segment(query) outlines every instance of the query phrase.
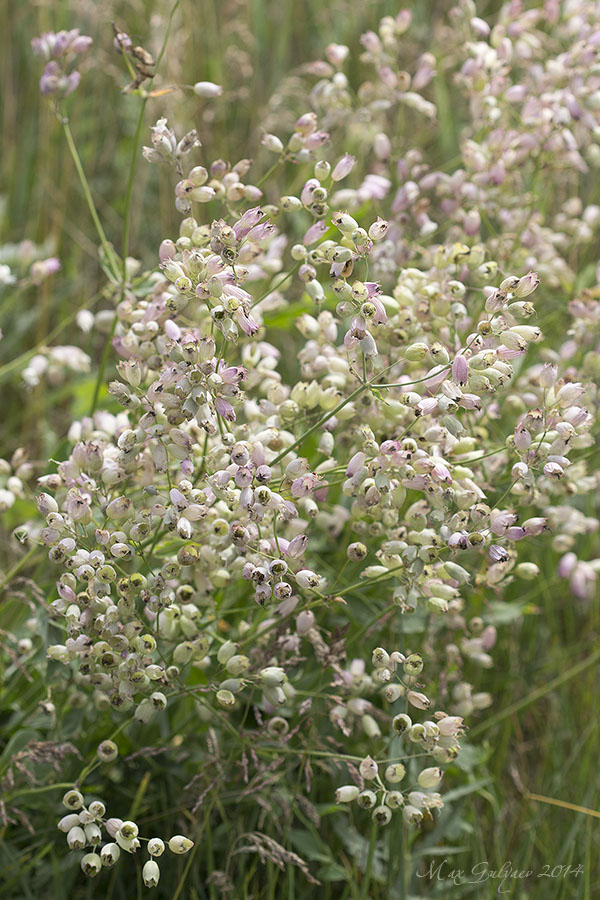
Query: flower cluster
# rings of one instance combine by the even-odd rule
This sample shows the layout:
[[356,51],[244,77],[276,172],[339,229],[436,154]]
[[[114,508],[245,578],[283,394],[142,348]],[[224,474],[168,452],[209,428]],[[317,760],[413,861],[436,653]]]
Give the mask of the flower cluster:
[[160,837],[142,838],[136,821],[111,817],[106,819],[106,806],[101,800],[93,799],[86,804],[82,793],[75,788],[64,794],[62,803],[70,812],[59,820],[58,829],[65,834],[68,847],[73,851],[85,851],[80,859],[80,867],[87,877],[95,877],[105,868],[111,868],[118,862],[122,851],[134,855],[144,841],[149,857],[142,869],[142,876],[145,886],[150,888],[158,886],[160,870],[157,860],[167,848],[174,854],[186,854],[193,846],[193,842],[183,835],[174,835],[165,843]]
[[71,94],[79,85],[81,76],[79,71],[71,66],[76,57],[86,52],[92,44],[92,39],[88,36],[82,35],[78,29],[73,29],[68,31],[48,32],[32,40],[33,52],[47,62],[40,80],[40,90],[42,94],[62,98]]
[[[431,84],[439,62],[429,50],[415,53],[406,10],[362,36],[362,58],[371,76],[357,87],[344,72],[350,48],[331,43],[323,60],[305,68],[306,107],[277,123],[274,111],[261,144],[276,157],[267,178],[256,178],[252,162],[207,159],[195,129],[179,138],[163,116],[156,121],[143,157],[170,170],[180,227],[161,241],[151,273],[124,262],[122,282],[111,286],[112,307],[81,322],[93,333],[101,315],[115,322],[109,339],[119,359],[106,407],[71,423],[65,457],[39,480],[38,510],[45,523],[27,523],[20,532],[43,546],[57,577],[49,605],[56,641],[44,648],[49,659],[73,670],[76,689],[92,697],[93,710],[150,729],[151,722],[191,697],[198,722],[240,740],[231,750],[232,769],[247,780],[249,744],[253,763],[306,750],[301,729],[313,727],[319,754],[349,768],[355,782],[338,788],[336,801],[369,809],[375,824],[386,825],[397,808],[408,825],[425,824],[444,803],[436,789],[458,755],[466,720],[492,705],[493,697],[477,685],[480,670],[492,667],[497,633],[492,604],[515,582],[537,579],[542,543],[556,555],[554,565],[578,599],[591,597],[600,565],[578,557],[577,536],[595,532],[599,520],[580,511],[579,497],[597,492],[600,478],[591,461],[598,419],[600,358],[599,289],[577,280],[570,251],[593,252],[600,214],[560,173],[598,163],[594,142],[600,127],[595,50],[598,32],[573,3],[547,4],[564,52],[557,57],[539,11],[508,3],[491,29],[468,0],[454,8],[447,55],[471,113],[450,172],[430,166],[426,139],[407,145],[411,128],[430,130],[437,115]],[[72,849],[87,850],[81,867],[92,876],[140,843],[136,823],[104,818],[104,805],[73,790],[64,799],[71,812],[59,825]],[[70,93],[78,79],[65,68],[90,42],[75,31],[42,37],[33,45],[53,69],[42,78],[45,93]],[[29,361],[27,383],[63,364],[84,372],[90,358],[56,346]],[[374,649],[370,675],[360,654],[349,662],[351,621],[355,637],[406,650]],[[554,291],[571,299],[549,313],[564,316],[566,333],[553,346],[545,328]],[[0,499],[6,507],[22,492],[20,461],[12,461]],[[156,885],[163,841],[151,837],[143,878]],[[561,189],[541,203],[539,175],[545,172]],[[199,81],[195,94],[218,101],[219,86]],[[168,847],[184,853],[192,843],[178,835]],[[99,756],[110,760],[115,749],[106,741]],[[119,49],[133,52],[119,31]],[[112,841],[100,848],[103,827]]]
[[[424,812],[444,806],[439,792],[426,793],[427,790],[438,786],[443,779],[443,772],[439,765],[422,768],[417,775],[415,787],[423,790],[401,790],[398,786],[407,776],[407,765],[413,766],[410,752],[398,759],[387,762],[382,780],[377,762],[369,755],[361,761],[358,772],[363,785],[368,782],[368,786],[345,785],[336,790],[337,803],[357,802],[362,809],[372,810],[372,820],[379,825],[390,824],[393,809],[401,809],[405,823],[416,825],[422,821]],[[464,731],[462,718],[439,711],[423,722],[414,722],[408,713],[397,713],[392,720],[393,733],[405,741],[407,750],[413,746],[423,751],[416,756],[431,755],[432,760],[440,764],[447,764],[457,757],[460,747],[457,739]],[[402,699],[409,709],[428,710],[431,705],[429,697],[419,690],[419,677],[423,670],[423,658],[420,653],[388,652],[379,646],[373,651],[374,683],[383,685],[382,692],[385,701],[393,704]],[[363,726],[369,738],[381,736],[376,721],[365,711],[365,701],[355,700],[355,710],[363,710]]]

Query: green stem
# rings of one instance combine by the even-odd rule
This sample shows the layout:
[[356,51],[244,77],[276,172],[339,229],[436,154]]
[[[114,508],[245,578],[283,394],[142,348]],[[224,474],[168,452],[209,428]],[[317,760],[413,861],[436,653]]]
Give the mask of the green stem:
[[515,702],[469,731],[469,738],[477,736],[499,722],[544,697],[587,669],[600,661],[600,648],[592,654],[549,682],[533,691],[521,700]]
[[[120,280],[120,303],[124,297],[127,279],[127,258],[129,249],[132,197],[137,166],[138,152],[142,134],[144,115],[149,96],[147,92],[143,96],[134,137],[126,191],[122,241],[122,254]],[[104,348],[95,385],[90,412],[92,417],[96,409],[111,349],[112,343],[118,320],[116,312]],[[157,61],[155,75],[166,49],[172,25],[173,18],[180,1],[176,0],[171,10],[162,46]],[[95,213],[89,188],[86,194],[93,217]],[[71,152],[76,154],[76,150],[71,138],[72,148]],[[101,224],[97,220],[97,228],[101,229]],[[104,231],[99,231],[102,237]],[[149,82],[150,87],[154,79]]]
[[114,250],[109,243],[98,215],[93,199],[87,178],[84,171],[82,163],[73,138],[68,119],[62,116],[61,120],[68,146],[76,168],[88,207],[97,232],[106,255],[107,261],[112,271],[114,277],[117,281],[119,277],[118,264]]
[[373,823],[371,828],[368,852],[366,867],[364,877],[361,894],[361,900],[368,900],[369,896],[369,887],[371,879],[374,857],[378,827]]
[[39,546],[35,545],[30,549],[28,553],[17,562],[9,571],[0,584],[0,591],[2,591],[10,582],[27,564],[31,559],[39,550]]
[[72,783],[53,783],[55,784],[41,786],[33,788],[26,788],[18,791],[5,797],[5,801],[9,803],[20,797],[38,794],[56,789],[60,789],[65,790],[72,789],[73,785]]
[[[382,372],[376,375],[370,381],[363,383],[353,392],[336,406],[336,407],[319,418],[315,424],[305,432],[285,450],[281,451],[270,464],[271,468],[278,463],[287,455],[301,445],[307,437],[317,430],[327,421],[334,416],[349,403],[374,384],[377,378],[381,377]],[[383,370],[384,372],[391,368],[393,364]]]

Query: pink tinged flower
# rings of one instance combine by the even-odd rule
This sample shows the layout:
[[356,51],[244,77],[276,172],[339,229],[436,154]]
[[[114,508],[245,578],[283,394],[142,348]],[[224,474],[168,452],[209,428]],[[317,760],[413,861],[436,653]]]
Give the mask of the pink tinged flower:
[[258,332],[259,326],[255,319],[250,314],[246,314],[242,308],[238,307],[239,308],[235,311],[235,315],[237,322],[247,336],[253,336]]
[[239,503],[242,508],[247,509],[254,505],[254,493],[250,486],[242,488],[240,495]]
[[67,602],[71,603],[76,601],[76,594],[71,588],[59,581],[57,584],[57,590],[60,597]]
[[310,470],[310,466],[306,458],[298,457],[290,462],[286,467],[286,476],[293,478],[295,478],[302,474],[308,473]]
[[576,428],[585,423],[589,415],[587,409],[583,407],[572,406],[563,411],[563,419],[567,422],[575,428]]
[[302,115],[295,123],[295,130],[304,135],[309,135],[317,128],[317,116],[313,111]]
[[322,477],[311,473],[300,476],[294,480],[291,486],[291,495],[296,498],[306,496],[312,492],[322,481]]
[[437,410],[438,406],[438,400],[432,397],[421,399],[417,404],[415,410],[415,414],[418,416],[426,416],[431,414]]
[[580,561],[577,564],[570,578],[569,584],[574,595],[580,599],[590,599],[593,595],[597,576],[595,570],[587,563]]
[[495,562],[505,562],[509,560],[509,555],[507,551],[502,547],[498,545],[491,545],[489,549],[489,557]]
[[346,350],[350,350],[357,346],[358,342],[358,338],[352,335],[351,331],[347,331],[344,337],[343,343]]
[[378,74],[380,79],[384,86],[390,90],[394,90],[398,83],[398,77],[391,67],[387,66],[384,66],[379,69]]
[[517,515],[506,511],[493,511],[490,515],[490,525],[491,531],[495,534],[500,535],[504,533],[508,527],[512,526],[517,520]]
[[372,223],[368,230],[369,238],[373,241],[377,241],[383,239],[387,233],[389,228],[389,223],[380,217],[378,217],[376,222]]
[[466,234],[472,236],[478,234],[481,226],[481,217],[478,210],[471,210],[466,215],[463,222],[463,226]]
[[560,559],[558,567],[558,575],[563,578],[567,578],[573,571],[578,561],[576,554],[572,552],[568,552]]
[[240,381],[246,379],[247,371],[244,367],[238,366],[227,366],[225,362],[222,359],[218,369],[218,372],[225,384],[238,384]]
[[539,278],[536,272],[529,272],[528,274],[522,277],[519,281],[519,283],[513,292],[516,297],[521,298],[525,297],[533,293],[539,284]]
[[320,130],[313,133],[305,139],[305,146],[309,149],[316,149],[326,143],[330,136],[327,132]]
[[346,469],[346,477],[351,477],[356,474],[359,470],[363,468],[366,460],[366,455],[363,451],[358,451],[350,460]]
[[378,297],[374,296],[369,301],[375,306],[376,312],[371,321],[376,325],[385,324],[387,321],[387,314],[384,305]]
[[360,41],[364,48],[368,51],[375,54],[379,53],[381,49],[381,42],[377,34],[373,31],[368,31],[361,36]]
[[537,536],[547,529],[547,520],[543,517],[534,517],[523,522],[523,526],[525,533],[529,536]]
[[322,221],[318,221],[308,228],[303,238],[303,242],[305,246],[310,246],[320,240],[327,231],[328,227],[326,223]]
[[332,180],[335,182],[342,180],[351,172],[356,162],[356,158],[346,153],[339,162],[335,166],[331,175]]
[[526,86],[521,84],[513,84],[506,90],[504,95],[507,100],[512,103],[520,103],[526,98],[527,92]]
[[517,541],[522,539],[526,536],[523,528],[519,526],[511,526],[506,530],[505,535],[506,538],[512,541]]
[[457,354],[452,363],[452,377],[455,382],[460,385],[464,385],[467,383],[469,371],[467,359],[461,354]]
[[164,330],[168,337],[172,340],[179,340],[181,337],[181,330],[177,324],[172,320],[169,319],[164,322]]
[[176,506],[178,510],[183,510],[187,508],[188,502],[184,494],[177,488],[172,488],[169,493],[169,497],[172,504]]
[[441,463],[436,463],[436,464],[431,471],[431,474],[434,480],[441,482],[452,483],[452,477],[448,467]]
[[391,181],[383,176],[372,174],[368,174],[365,178],[358,190],[357,194],[361,201],[374,200],[383,200],[391,188]]
[[375,135],[373,142],[373,149],[376,157],[381,161],[385,161],[389,159],[392,149],[389,137],[384,132],[380,132]]
[[467,542],[468,532],[454,532],[448,539],[448,545],[450,549],[456,550],[458,549],[463,550],[467,550]]
[[411,478],[403,479],[401,483],[405,487],[410,489],[421,490],[425,490],[429,483],[429,479],[427,475],[423,474],[421,475],[417,475]]
[[489,35],[491,30],[489,25],[486,21],[479,17],[473,17],[470,22],[471,26],[473,29],[477,37],[481,39],[485,39]]
[[241,488],[249,486],[252,482],[253,478],[253,470],[249,467],[239,467],[236,472],[234,478],[236,485]]
[[42,95],[49,96],[58,93],[60,89],[60,85],[61,75],[59,66],[55,61],[51,61],[46,66],[39,82],[39,87]]
[[169,260],[174,258],[177,252],[176,244],[171,240],[166,239],[162,241],[159,247],[159,258],[161,263],[165,263]]
[[483,650],[488,651],[493,648],[496,642],[497,636],[496,628],[491,625],[485,628],[481,634],[480,637],[481,646]]
[[428,392],[429,391],[434,391],[444,382],[448,375],[448,368],[444,365],[440,364],[429,370],[427,380],[423,382]]
[[301,193],[301,200],[303,205],[307,207],[311,205],[314,191],[321,186],[317,178],[310,178],[305,184]]
[[327,498],[328,491],[328,487],[325,483],[323,486],[319,488],[314,491],[314,497],[315,501],[320,502],[326,502]]
[[475,394],[465,393],[458,401],[458,405],[463,408],[470,410],[474,409],[477,410],[481,409],[482,402],[480,397]]
[[558,479],[562,478],[564,474],[564,470],[562,466],[555,462],[547,462],[544,466],[543,470],[546,477]]
[[463,718],[456,716],[447,716],[438,720],[437,724],[441,735],[445,737],[451,737],[460,735],[463,731]]
[[246,211],[233,227],[235,233],[238,240],[248,234],[261,220],[265,214],[259,206],[256,206]]
[[308,539],[305,534],[301,534],[294,537],[290,542],[288,548],[284,551],[284,555],[290,558],[297,559],[303,555],[307,547]]
[[236,416],[232,404],[220,397],[215,398],[215,408],[218,414],[223,417],[227,421],[232,422],[236,420]]
[[558,366],[548,363],[546,363],[543,367],[538,377],[539,383],[543,388],[547,389],[553,386],[556,381],[558,370]]
[[325,54],[329,62],[333,65],[339,68],[347,57],[349,53],[349,48],[344,45],[334,43],[330,43],[325,50]]
[[517,427],[514,434],[515,444],[516,448],[521,451],[525,451],[530,447],[532,440],[530,432],[525,427]]

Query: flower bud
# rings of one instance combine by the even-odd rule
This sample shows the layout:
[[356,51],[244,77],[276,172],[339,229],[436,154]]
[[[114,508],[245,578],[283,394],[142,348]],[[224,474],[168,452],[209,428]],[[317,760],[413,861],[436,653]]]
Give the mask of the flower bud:
[[284,145],[280,138],[273,134],[266,133],[263,137],[261,143],[270,151],[276,153],[282,153],[284,149]]
[[195,94],[203,98],[210,99],[216,98],[222,94],[223,89],[220,85],[207,81],[202,81],[194,84],[193,89]]
[[398,734],[403,734],[409,730],[412,726],[412,720],[408,715],[403,713],[398,715],[393,718],[392,724],[394,731]]
[[522,562],[517,565],[514,571],[517,576],[528,581],[533,580],[538,577],[540,570],[536,564],[531,562]]
[[96,853],[88,853],[83,856],[80,863],[81,868],[85,875],[89,877],[95,877],[102,870],[102,861],[101,856]]
[[144,865],[142,871],[142,878],[146,887],[154,887],[158,885],[160,876],[160,870],[158,864],[153,860],[148,860]]
[[182,835],[174,835],[168,842],[168,846],[171,851],[176,854],[185,854],[194,846],[194,842]]
[[353,785],[346,785],[336,789],[336,803],[350,803],[357,799],[359,795],[359,788]]
[[63,797],[62,801],[64,806],[69,809],[74,810],[80,809],[83,805],[83,796],[78,790],[69,790]]
[[405,777],[406,771],[405,766],[401,763],[396,763],[387,767],[385,771],[385,777],[388,782],[393,783],[399,783]]
[[121,851],[117,843],[107,843],[100,849],[100,854],[102,865],[106,867],[112,867],[119,859]]
[[372,820],[376,825],[383,826],[387,825],[391,821],[392,815],[390,808],[388,806],[380,805],[375,808],[372,813]]
[[422,821],[423,817],[422,811],[411,805],[406,805],[403,809],[402,813],[404,821],[408,824],[418,825]]
[[87,842],[84,830],[79,826],[75,826],[70,829],[67,835],[67,842],[70,850],[79,850],[84,848]]
[[97,748],[97,755],[99,760],[103,762],[110,762],[117,758],[118,754],[118,748],[115,742],[109,740],[105,740],[100,743]]
[[388,653],[382,648],[376,648],[372,654],[372,665],[377,668],[384,668],[388,666],[390,658]]
[[80,824],[79,816],[75,813],[67,815],[60,819],[57,826],[60,831],[67,833],[74,827]]
[[296,631],[298,635],[303,636],[307,634],[315,624],[315,618],[314,613],[310,610],[303,610],[296,618]]
[[441,769],[435,767],[431,767],[422,770],[419,775],[417,780],[419,785],[424,788],[433,788],[440,784],[443,776]]
[[250,660],[245,655],[233,655],[227,662],[225,667],[228,673],[236,677],[246,672],[250,666]]
[[152,856],[158,857],[162,855],[165,849],[165,845],[163,840],[157,837],[149,839],[147,847],[149,854]]
[[367,756],[360,764],[359,769],[361,776],[366,780],[372,780],[376,778],[378,771],[378,766],[371,756]]
[[364,790],[359,794],[357,798],[357,802],[360,808],[365,809],[370,809],[374,807],[377,801],[377,796],[373,791],[369,790]]

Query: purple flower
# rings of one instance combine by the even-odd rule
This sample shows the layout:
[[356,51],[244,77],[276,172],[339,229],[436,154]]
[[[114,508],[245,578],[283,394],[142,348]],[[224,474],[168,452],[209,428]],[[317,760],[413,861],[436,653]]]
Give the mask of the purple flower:
[[352,170],[356,162],[356,158],[346,153],[336,165],[331,173],[331,177],[334,182],[344,179]]

